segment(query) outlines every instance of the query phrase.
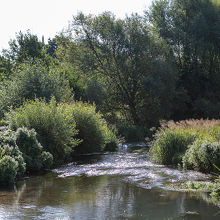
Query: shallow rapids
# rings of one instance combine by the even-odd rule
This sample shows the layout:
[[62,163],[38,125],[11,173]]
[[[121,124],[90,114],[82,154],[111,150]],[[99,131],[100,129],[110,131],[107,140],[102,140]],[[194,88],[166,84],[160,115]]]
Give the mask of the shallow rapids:
[[73,163],[58,169],[53,170],[53,172],[58,173],[58,176],[62,178],[73,176],[80,176],[84,175],[90,177],[88,176],[118,175],[123,177],[123,181],[128,181],[144,188],[150,189],[153,187],[162,187],[164,188],[166,184],[190,180],[207,180],[210,176],[198,172],[192,171],[183,171],[152,163],[149,158],[147,158],[146,154],[131,153],[123,152],[116,153],[101,155],[97,156],[97,155],[86,156],[88,161],[83,164],[77,163]]
[[145,154],[123,152],[100,155],[85,156],[77,159],[74,163],[58,168],[47,174],[29,177],[18,182],[15,188],[11,189],[4,189],[0,190],[0,220],[16,220],[31,219],[36,220],[40,219],[51,220],[128,220],[186,220],[190,219],[207,220],[220,220],[220,209],[209,202],[207,194],[197,195],[199,194],[168,190],[165,185],[171,183],[176,183],[188,180],[208,180],[209,176],[195,172],[184,172],[179,170],[153,164]]

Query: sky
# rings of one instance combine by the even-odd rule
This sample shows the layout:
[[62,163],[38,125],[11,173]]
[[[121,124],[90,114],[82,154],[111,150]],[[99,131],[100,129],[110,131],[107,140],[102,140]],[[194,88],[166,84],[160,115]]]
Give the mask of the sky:
[[25,33],[28,29],[33,34],[37,35],[40,40],[43,34],[45,39],[52,38],[58,33],[64,29],[68,27],[68,23],[72,20],[72,17],[81,11],[87,14],[93,14],[97,15],[105,11],[110,11],[114,13],[117,17],[124,18],[126,14],[129,15],[136,12],[139,14],[143,14],[143,11],[149,7],[151,3],[151,0],[0,0],[0,26],[1,30],[0,37],[0,50],[8,48],[8,43],[10,39],[15,39],[16,34],[20,31]]

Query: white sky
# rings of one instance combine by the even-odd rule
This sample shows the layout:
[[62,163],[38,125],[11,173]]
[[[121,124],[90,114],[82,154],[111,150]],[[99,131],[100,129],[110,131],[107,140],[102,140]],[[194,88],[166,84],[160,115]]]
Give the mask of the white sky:
[[0,36],[0,50],[8,48],[8,43],[10,39],[15,39],[15,33],[21,31],[26,32],[29,28],[32,34],[37,34],[40,40],[43,34],[46,40],[53,37],[64,28],[68,28],[68,22],[72,20],[72,16],[77,14],[80,10],[86,14],[99,14],[104,11],[110,11],[114,13],[117,17],[123,18],[126,14],[130,15],[132,12],[136,12],[142,14],[144,10],[148,8],[152,0],[0,0],[0,27],[1,31]]

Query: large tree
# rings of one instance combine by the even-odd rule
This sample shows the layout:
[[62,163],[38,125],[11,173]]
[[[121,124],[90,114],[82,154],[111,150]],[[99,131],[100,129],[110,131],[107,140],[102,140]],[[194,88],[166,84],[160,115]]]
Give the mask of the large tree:
[[[86,16],[81,13],[75,17],[69,31],[72,37],[65,40],[61,48],[58,49],[62,57],[80,67],[80,71],[87,75],[94,83],[98,89],[97,83],[102,86],[99,87],[104,89],[104,95],[107,95],[107,99],[105,99],[104,106],[107,106],[108,110],[119,111],[132,123],[137,124],[142,124],[146,123],[147,111],[157,111],[160,107],[162,112],[162,106],[160,106],[162,96],[155,92],[158,88],[157,86],[149,86],[150,81],[158,80],[165,87],[172,83],[169,90],[171,95],[175,89],[175,77],[172,68],[168,67],[164,63],[167,58],[165,53],[161,53],[164,49],[162,44],[156,43],[152,40],[148,30],[147,22],[144,18],[137,15],[133,15],[124,19],[117,19],[110,13],[106,12],[98,16]],[[159,67],[163,64],[163,71]],[[172,95],[167,100],[172,99]],[[149,121],[153,119],[148,117]],[[170,80],[165,79],[167,76]],[[91,80],[89,84],[91,87]]]
[[214,1],[208,0],[157,0],[153,2],[149,17],[153,27],[153,31],[158,33],[159,37],[167,42],[176,59],[176,63],[179,70],[179,86],[183,87],[186,91],[188,96],[186,100],[187,110],[185,115],[179,115],[178,118],[189,117],[220,117],[219,109],[220,105],[220,87],[219,89],[220,76],[220,8],[217,4],[213,4]]

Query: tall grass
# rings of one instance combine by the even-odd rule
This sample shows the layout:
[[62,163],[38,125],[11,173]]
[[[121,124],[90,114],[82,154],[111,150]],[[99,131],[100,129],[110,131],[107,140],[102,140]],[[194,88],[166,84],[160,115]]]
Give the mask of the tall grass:
[[154,139],[151,144],[151,151],[153,155],[153,158],[156,162],[169,165],[178,165],[176,164],[184,165],[185,168],[189,169],[193,169],[205,172],[210,172],[215,169],[212,163],[216,163],[220,162],[220,143],[219,145],[220,137],[220,120],[206,120],[202,119],[200,120],[188,120],[176,122],[172,121],[164,122],[166,121],[161,122],[161,125],[154,136]]

